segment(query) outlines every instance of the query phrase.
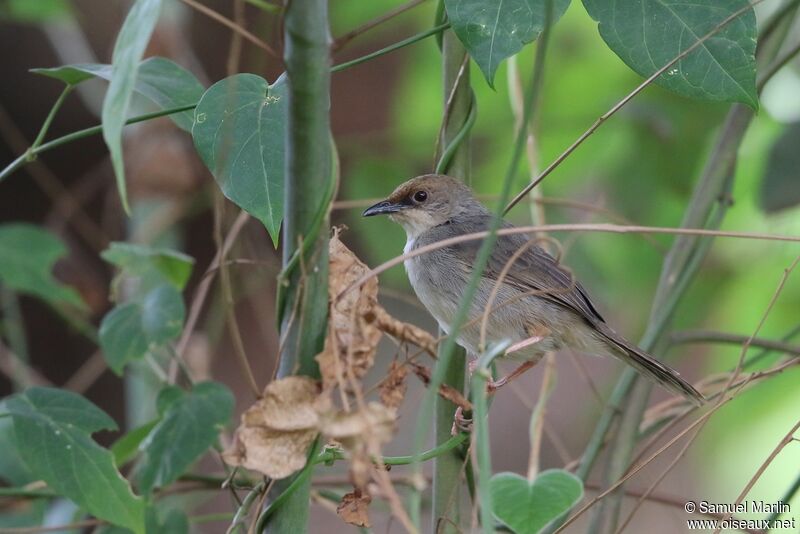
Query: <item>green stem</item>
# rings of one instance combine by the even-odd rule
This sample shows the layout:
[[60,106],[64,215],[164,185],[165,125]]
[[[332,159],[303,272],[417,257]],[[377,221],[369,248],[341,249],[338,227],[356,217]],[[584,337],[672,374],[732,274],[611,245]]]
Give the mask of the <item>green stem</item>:
[[[497,239],[497,232],[502,222],[503,209],[511,192],[512,180],[517,171],[527,136],[527,125],[530,119],[536,97],[536,83],[531,83],[530,90],[524,102],[523,118],[517,132],[512,157],[505,175],[495,214],[487,230],[488,234],[483,240],[473,266],[473,272],[463,292],[461,301],[451,324],[451,333],[440,346],[440,353],[428,388],[422,400],[420,413],[429,413],[433,408],[435,393],[445,378],[456,347],[456,336],[467,320],[471,305],[481,278]],[[419,417],[415,428],[414,451],[420,451],[427,435],[425,417]],[[419,462],[414,462],[414,472],[419,475],[420,469]],[[550,31],[546,26],[545,31]]]
[[[66,97],[72,86],[68,86],[59,98],[45,122],[37,140],[40,144],[35,141],[33,146],[27,151],[15,159],[0,172],[0,182],[14,172],[44,152],[73,141],[102,133],[102,124],[70,133],[46,143],[41,143],[53,117],[63,101]],[[423,40],[431,36],[440,34],[450,27],[450,23],[444,23],[384,48],[361,57],[342,63],[331,68],[330,73],[338,72],[360,64]],[[137,123],[168,115],[194,109],[198,103],[158,111],[127,119],[126,125]]]
[[[98,125],[70,133],[30,149],[16,159],[0,172],[0,182],[25,164],[29,162],[31,158],[57,147],[76,140],[102,133],[102,125]],[[172,114],[194,109],[197,104],[193,104],[162,110],[130,118],[126,121],[126,125],[137,123]]]
[[[328,317],[328,233],[318,228],[328,228],[329,220],[331,180],[335,180],[336,167],[331,137],[329,112],[330,92],[330,71],[328,13],[328,0],[301,0],[287,3],[284,18],[285,64],[289,81],[287,138],[283,236],[283,266],[290,264],[299,248],[298,266],[286,274],[286,287],[277,312],[282,319],[281,334],[283,341],[278,371],[278,379],[293,375],[320,376],[315,356],[323,349]],[[310,475],[313,462],[309,461],[307,468],[292,479],[277,481],[270,493],[271,501],[258,520],[257,533],[307,532],[310,497]],[[318,446],[316,442],[309,458],[314,458]]]
[[[470,182],[471,153],[468,135],[477,115],[477,107],[470,83],[469,65],[465,65],[466,51],[452,30],[442,34],[443,105],[444,111],[440,143],[447,147],[437,166],[436,173],[448,172],[466,183]],[[463,462],[461,451],[455,448],[435,458],[433,475],[432,516],[432,531],[438,534],[454,534],[460,531],[461,519],[461,477]],[[436,396],[434,410],[435,439],[438,444],[450,437],[454,414],[457,407],[452,402]],[[466,355],[460,347],[455,357],[450,358],[448,364],[443,370],[442,382],[460,391],[464,390]],[[410,510],[415,524],[419,525],[421,502],[419,492],[412,492]],[[436,27],[450,26],[445,22]]]
[[263,480],[251,490],[244,499],[233,517],[227,533],[233,534],[239,526],[243,526],[251,508],[257,498],[259,498],[264,490],[266,484]]
[[403,40],[366,55],[358,58],[335,65],[331,69],[332,73],[338,72],[357,65],[415,43],[425,39],[431,36],[440,34],[450,27],[450,22],[441,24]]
[[[257,520],[255,532],[261,533],[268,527],[275,528],[277,532],[305,532],[307,528],[307,518],[310,493],[310,484],[313,467],[317,464],[309,459],[317,455],[321,440],[317,438],[311,448],[308,461],[301,471],[293,477],[286,480],[285,486],[282,490],[262,512]],[[276,522],[282,521],[285,525],[289,522],[285,519],[281,520],[280,515],[287,515],[287,513],[298,515],[305,513],[301,530],[277,530]],[[304,504],[306,508],[302,511],[295,509]],[[304,498],[301,503],[296,496],[300,495]],[[273,515],[277,516],[271,521]]]
[[[55,116],[63,104],[63,103],[74,87],[72,84],[66,85],[49,112],[40,130],[31,147],[32,150],[41,145],[50,127]],[[30,159],[34,157],[29,150]]]
[[[416,461],[425,461],[436,458],[449,452],[454,450],[467,441],[469,434],[463,433],[459,433],[454,436],[450,436],[447,440],[435,447],[418,455],[384,457],[379,460],[382,465],[390,466],[409,465]],[[314,461],[314,465],[322,463],[328,464],[333,461],[347,459],[342,451],[338,450],[326,450],[319,454]]]

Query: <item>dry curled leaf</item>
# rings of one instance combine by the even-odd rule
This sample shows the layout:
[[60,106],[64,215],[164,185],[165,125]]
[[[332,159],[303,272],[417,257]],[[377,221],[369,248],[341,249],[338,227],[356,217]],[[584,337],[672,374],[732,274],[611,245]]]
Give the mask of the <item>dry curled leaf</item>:
[[370,437],[380,443],[387,443],[391,438],[395,423],[395,411],[377,402],[370,402],[361,410],[351,412],[333,411],[321,415],[320,429],[325,436],[341,443],[347,450],[353,442],[361,441]]
[[343,298],[336,300],[337,295],[370,270],[338,238],[338,231],[336,228],[329,244],[329,297],[331,304],[328,334],[323,352],[317,357],[326,390],[344,384],[344,380],[352,379],[359,380],[372,367],[381,333],[374,323],[378,289],[377,280],[373,278],[357,289],[346,293]]
[[371,402],[360,410],[351,412],[337,411],[331,411],[321,416],[320,429],[326,438],[336,440],[349,454],[351,463],[350,468],[351,479],[355,487],[363,489],[370,480],[373,467],[372,458],[380,455],[380,448],[382,444],[390,441],[394,430],[396,416],[395,411],[377,402]]
[[236,432],[232,446],[222,454],[223,460],[230,465],[239,466],[259,472],[273,479],[281,479],[289,476],[303,468],[307,461],[308,450],[318,433],[316,429],[309,429],[290,431],[283,431],[275,430],[264,427],[240,427]]
[[277,430],[293,430],[315,428],[318,423],[318,414],[315,405],[321,390],[318,382],[308,377],[300,376],[290,376],[279,380],[276,380],[267,385],[260,400],[253,406],[259,409],[252,414],[252,424],[265,426]]
[[400,364],[396,361],[393,361],[390,366],[389,371],[385,379],[381,382],[380,389],[380,395],[381,401],[385,406],[395,409],[401,405],[405,395],[407,387],[405,379],[408,373],[408,367]]
[[337,508],[337,514],[346,522],[353,525],[369,528],[371,525],[368,514],[368,508],[373,498],[365,491],[356,489],[352,492],[345,494]]
[[254,470],[276,479],[285,478],[305,466],[309,447],[318,433],[319,418],[318,413],[320,386],[318,382],[307,377],[293,376],[271,382],[265,389],[263,396],[242,414],[240,425],[237,429],[231,447],[222,454],[226,463]]

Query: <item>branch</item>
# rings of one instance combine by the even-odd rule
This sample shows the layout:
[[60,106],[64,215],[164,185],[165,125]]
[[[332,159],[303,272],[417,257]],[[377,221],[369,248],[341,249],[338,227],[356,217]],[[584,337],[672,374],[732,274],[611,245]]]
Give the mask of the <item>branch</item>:
[[720,332],[700,330],[685,331],[673,332],[670,336],[671,344],[711,343],[718,343],[738,345],[742,345],[749,341],[749,345],[794,355],[800,355],[800,346],[778,341],[760,338],[754,338],[752,339],[748,336],[732,334]]

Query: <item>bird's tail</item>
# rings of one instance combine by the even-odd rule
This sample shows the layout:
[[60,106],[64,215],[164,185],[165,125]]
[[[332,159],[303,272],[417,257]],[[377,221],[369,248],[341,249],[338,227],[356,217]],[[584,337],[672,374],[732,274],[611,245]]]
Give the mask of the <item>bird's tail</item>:
[[669,390],[685,397],[698,406],[702,405],[707,399],[689,383],[680,377],[679,373],[640,349],[617,334],[605,325],[598,325],[598,330],[601,335],[617,352],[616,356],[633,367],[641,374]]

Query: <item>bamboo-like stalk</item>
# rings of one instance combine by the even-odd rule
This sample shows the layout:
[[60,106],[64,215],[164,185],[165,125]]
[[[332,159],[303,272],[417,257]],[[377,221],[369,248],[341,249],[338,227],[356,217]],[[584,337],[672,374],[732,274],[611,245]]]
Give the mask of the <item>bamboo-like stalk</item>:
[[[452,31],[448,31],[443,35],[442,52],[442,61],[444,96],[444,110],[441,146],[446,147],[452,142],[466,122],[472,105],[472,93],[469,81],[469,65],[464,64],[466,53],[463,46]],[[461,500],[461,477],[464,461],[460,449],[455,449],[436,458],[434,466],[432,514],[433,525],[432,531],[438,533],[459,533]],[[437,396],[435,408],[435,443],[444,443],[450,436],[456,405],[447,400]],[[450,161],[447,173],[470,183],[470,148],[468,137],[460,143]],[[466,355],[461,347],[450,360],[443,382],[461,391],[464,387]]]
[[[283,289],[286,298],[279,301],[282,343],[278,376],[283,377],[295,374],[318,376],[319,370],[314,358],[323,348],[328,312],[328,213],[333,179],[329,120],[330,78],[328,11],[326,0],[295,0],[287,4],[284,21],[285,61],[289,81],[285,189],[285,215],[283,233],[283,258],[285,271],[280,279],[288,284]],[[265,533],[307,532],[310,484],[310,477],[306,477],[271,515],[265,527]],[[291,478],[275,484],[269,498],[274,499],[293,482]]]

